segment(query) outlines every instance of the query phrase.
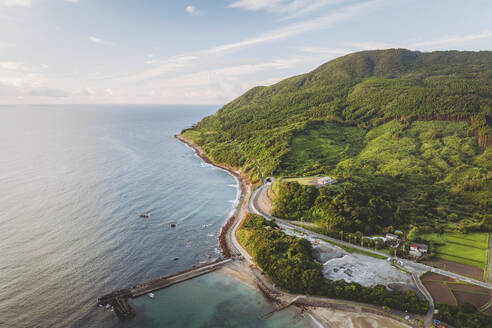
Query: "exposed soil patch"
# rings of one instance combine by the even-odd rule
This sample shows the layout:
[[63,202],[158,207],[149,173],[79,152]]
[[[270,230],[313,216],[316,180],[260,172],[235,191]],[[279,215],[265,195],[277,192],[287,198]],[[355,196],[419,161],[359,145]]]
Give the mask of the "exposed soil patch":
[[436,259],[438,260],[426,261],[424,263],[438,268],[456,273],[481,281],[483,281],[483,269],[477,267],[459,263],[445,260],[441,259]]
[[455,280],[455,279],[450,277],[435,273],[428,273],[423,277],[422,281],[441,281],[454,282]]
[[332,308],[316,308],[311,310],[321,322],[327,327],[361,328],[380,328],[384,327],[399,328],[407,328],[411,326],[387,317],[385,317],[365,312],[358,312],[344,311],[340,309]]
[[427,281],[423,283],[426,288],[431,294],[434,300],[434,302],[447,304],[452,305],[457,305],[456,300],[451,291],[447,286],[440,282],[432,281]]
[[490,296],[485,294],[475,294],[457,291],[453,291],[454,294],[459,304],[462,304],[466,302],[472,304],[477,308],[479,308],[484,305],[490,300]]
[[450,305],[462,304],[466,302],[472,304],[476,307],[479,308],[487,303],[492,298],[492,291],[486,288],[474,285],[454,282],[453,278],[448,277],[435,273],[430,273],[424,276],[423,282],[425,286],[431,294],[435,302],[450,304]]
[[474,285],[465,284],[461,283],[448,283],[448,287],[450,287],[453,291],[458,291],[470,293],[475,294],[485,294],[491,296],[492,296],[492,291],[486,288]]

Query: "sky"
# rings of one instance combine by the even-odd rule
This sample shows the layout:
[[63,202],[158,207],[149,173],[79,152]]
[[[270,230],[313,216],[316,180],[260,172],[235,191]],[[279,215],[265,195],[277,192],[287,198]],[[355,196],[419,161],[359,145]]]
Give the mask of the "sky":
[[374,49],[401,48],[423,51],[450,50],[492,50],[492,0],[215,0],[174,1],[154,0],[0,0],[0,104],[63,104],[122,103],[145,104],[225,104],[256,85],[271,85],[288,77],[308,72],[331,59],[358,51]]

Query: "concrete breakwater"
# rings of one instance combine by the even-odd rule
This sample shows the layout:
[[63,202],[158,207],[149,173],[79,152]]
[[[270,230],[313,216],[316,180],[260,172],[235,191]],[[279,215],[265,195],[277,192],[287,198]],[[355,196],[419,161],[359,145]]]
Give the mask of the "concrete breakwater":
[[139,283],[132,287],[115,291],[98,298],[97,303],[102,306],[112,306],[118,318],[123,320],[133,318],[136,314],[128,302],[128,298],[133,298],[141,296],[173,285],[202,275],[216,270],[222,266],[233,260],[231,259],[220,259],[215,262],[201,266],[192,268],[188,270],[174,274],[165,276],[143,283]]

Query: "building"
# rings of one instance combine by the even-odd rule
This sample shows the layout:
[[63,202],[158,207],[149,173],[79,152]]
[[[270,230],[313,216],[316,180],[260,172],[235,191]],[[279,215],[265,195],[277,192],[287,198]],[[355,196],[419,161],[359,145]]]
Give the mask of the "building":
[[387,241],[399,241],[399,237],[398,236],[393,234],[387,233],[385,237]]
[[330,184],[336,181],[334,179],[330,177],[321,177],[317,179],[317,184],[318,186],[322,186]]
[[428,246],[424,244],[419,244],[415,243],[410,245],[410,252],[409,250],[410,255],[417,257],[421,257],[422,255],[427,254],[428,250]]

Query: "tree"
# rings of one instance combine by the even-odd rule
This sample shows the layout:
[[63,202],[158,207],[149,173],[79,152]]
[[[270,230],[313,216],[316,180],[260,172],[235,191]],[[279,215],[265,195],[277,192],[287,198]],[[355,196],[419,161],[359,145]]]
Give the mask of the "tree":
[[383,248],[384,244],[384,241],[380,238],[376,238],[374,241],[375,245],[375,248],[379,249]]
[[418,232],[417,227],[413,227],[408,233],[407,236],[407,240],[413,242],[417,241],[418,237]]

